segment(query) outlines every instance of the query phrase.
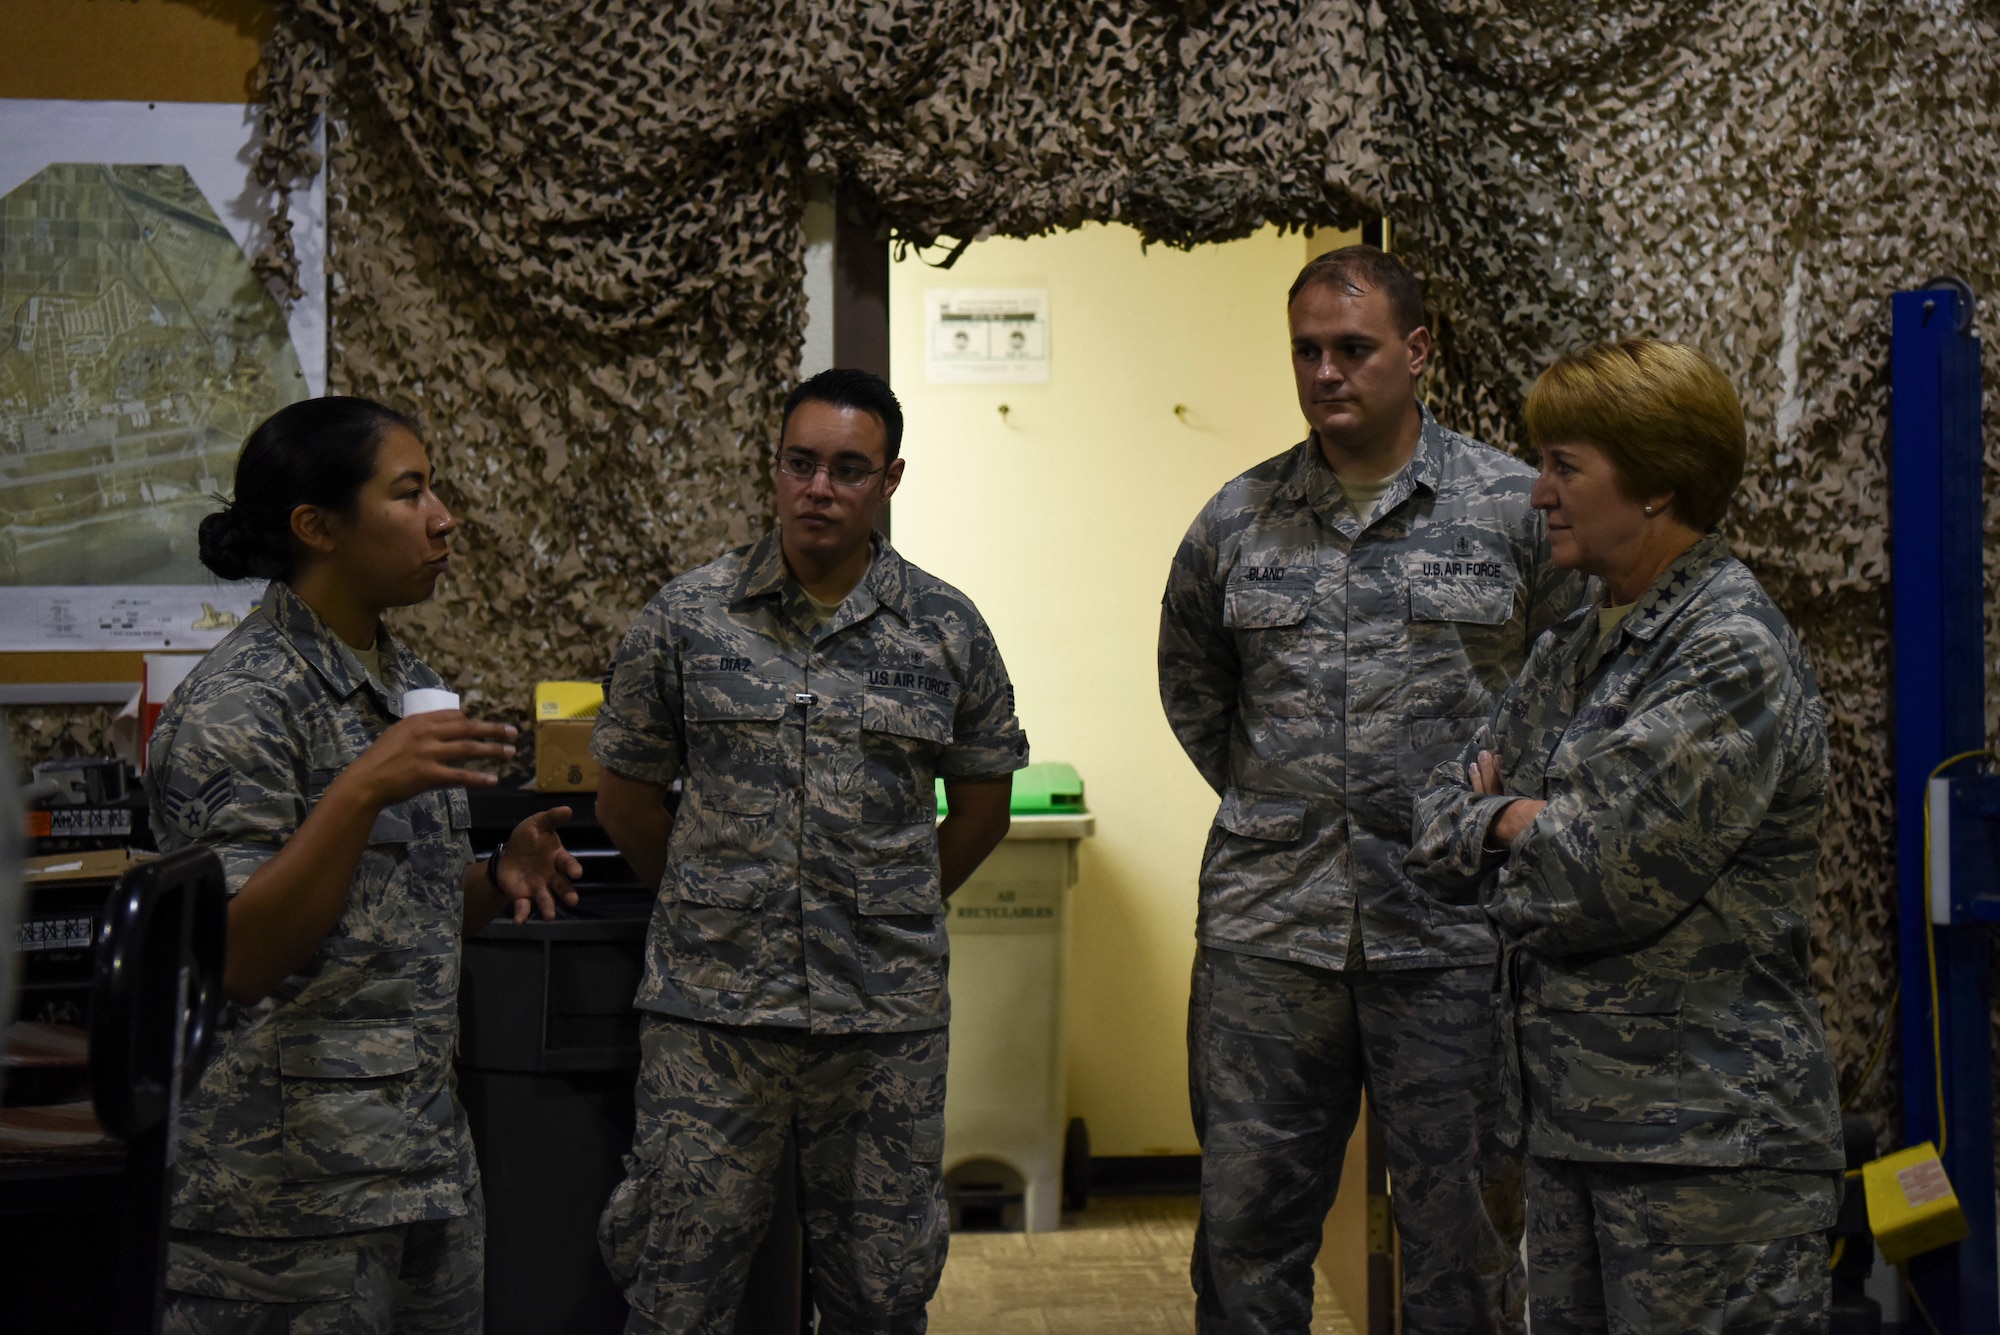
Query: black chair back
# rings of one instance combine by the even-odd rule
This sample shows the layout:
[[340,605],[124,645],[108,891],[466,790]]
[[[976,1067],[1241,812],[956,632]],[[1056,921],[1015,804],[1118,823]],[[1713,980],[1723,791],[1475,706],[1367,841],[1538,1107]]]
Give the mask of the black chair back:
[[90,1018],[89,1060],[94,1106],[103,1128],[127,1141],[126,1196],[112,1326],[117,1335],[156,1335],[163,1297],[172,1129],[180,1097],[194,1086],[211,1053],[221,1010],[227,907],[225,882],[218,858],[207,850],[184,850],[136,867],[121,877],[106,906],[105,924],[97,944]]

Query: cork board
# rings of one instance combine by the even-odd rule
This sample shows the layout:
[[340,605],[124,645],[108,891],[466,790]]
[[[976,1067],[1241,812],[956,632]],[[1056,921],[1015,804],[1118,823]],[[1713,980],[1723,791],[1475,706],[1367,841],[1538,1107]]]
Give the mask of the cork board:
[[273,29],[276,13],[267,0],[7,0],[7,40],[0,44],[0,97],[217,102],[250,102],[261,49]]

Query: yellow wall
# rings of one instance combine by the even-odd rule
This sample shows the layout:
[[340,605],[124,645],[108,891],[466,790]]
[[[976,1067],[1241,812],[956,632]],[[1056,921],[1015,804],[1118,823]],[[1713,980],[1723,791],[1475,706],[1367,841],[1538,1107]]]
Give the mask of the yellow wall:
[[[1289,370],[1284,294],[1303,261],[1334,239],[1264,231],[1243,241],[1185,252],[1142,246],[1131,228],[1095,225],[1046,238],[976,242],[949,271],[908,259],[892,268],[892,378],[906,411],[906,478],[894,504],[893,540],[907,557],[970,594],[990,622],[1007,660],[1036,759],[1069,761],[1082,772],[1099,833],[1083,847],[1070,966],[1070,1113],[1088,1120],[1095,1155],[1196,1152],[1187,1110],[1184,1030],[1198,863],[1216,800],[1181,752],[1160,712],[1154,664],[1158,606],[1172,552],[1200,507],[1229,478],[1304,436]],[[923,292],[926,287],[1048,287],[1050,294],[1051,383],[1032,386],[934,386],[924,383]]]
[[0,0],[6,19],[0,26],[0,96],[24,98],[242,102],[251,100],[261,48],[273,28],[275,12],[269,0]]

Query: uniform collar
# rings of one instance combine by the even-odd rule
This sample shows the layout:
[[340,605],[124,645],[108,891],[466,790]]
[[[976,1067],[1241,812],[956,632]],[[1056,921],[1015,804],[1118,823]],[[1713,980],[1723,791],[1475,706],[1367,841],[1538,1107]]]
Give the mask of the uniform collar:
[[1648,589],[1622,624],[1622,629],[1641,639],[1653,640],[1681,608],[1686,605],[1719,564],[1731,557],[1727,542],[1718,531],[1710,531],[1701,537],[1669,566]]
[[[880,533],[872,534],[873,559],[857,590],[865,594],[866,607],[854,607],[851,619],[845,614],[827,626],[829,630],[862,619],[879,604],[908,621],[908,565]],[[783,559],[780,530],[774,527],[748,552],[731,602],[775,595],[804,602],[804,594]]]
[[1644,593],[1610,636],[1600,634],[1597,607],[1579,609],[1574,671],[1577,683],[1589,678],[1607,658],[1614,656],[1627,635],[1650,643],[1687,603],[1722,561],[1731,556],[1726,542],[1718,532],[1709,532],[1676,559]]
[[[1342,515],[1359,531],[1338,479],[1311,435],[1294,449],[1291,467],[1280,492],[1339,522]],[[1451,434],[1439,424],[1426,405],[1418,401],[1421,420],[1419,442],[1411,459],[1390,482],[1375,511],[1378,518],[1391,512],[1419,488],[1435,493],[1442,468],[1443,454]]]
[[377,640],[385,681],[373,681],[352,649],[330,630],[318,614],[283,581],[272,581],[267,587],[260,605],[266,616],[317,673],[335,697],[345,700],[364,685],[374,684],[385,703],[400,699],[400,695],[415,679],[413,656],[378,624]]

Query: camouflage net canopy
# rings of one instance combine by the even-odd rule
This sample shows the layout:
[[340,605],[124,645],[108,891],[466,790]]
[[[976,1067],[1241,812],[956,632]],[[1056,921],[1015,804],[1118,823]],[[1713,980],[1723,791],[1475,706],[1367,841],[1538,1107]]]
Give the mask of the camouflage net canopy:
[[[1751,464],[1729,534],[1812,646],[1833,715],[1834,787],[1815,936],[1817,974],[1845,1087],[1859,1079],[1895,992],[1887,546],[1888,293],[1948,272],[1999,291],[1990,186],[2000,175],[2000,56],[1990,0],[1704,3],[1693,0],[1239,0],[1235,3],[715,0],[290,0],[268,58],[274,185],[316,172],[311,128],[330,115],[334,385],[418,409],[465,528],[460,575],[405,623],[415,644],[483,710],[520,717],[533,679],[599,673],[630,614],[661,581],[757,531],[768,499],[762,457],[801,344],[804,181],[836,176],[904,239],[1024,235],[1115,219],[1174,246],[1241,237],[1260,225],[1345,227],[1387,213],[1398,250],[1426,277],[1442,351],[1428,394],[1445,422],[1518,449],[1518,405],[1537,370],[1575,343],[1634,332],[1697,343],[1731,371],[1751,416]],[[1894,1053],[1856,1103],[1893,1132]],[[46,719],[17,739],[27,754],[80,726]],[[280,243],[263,260],[281,284],[288,260]]]

